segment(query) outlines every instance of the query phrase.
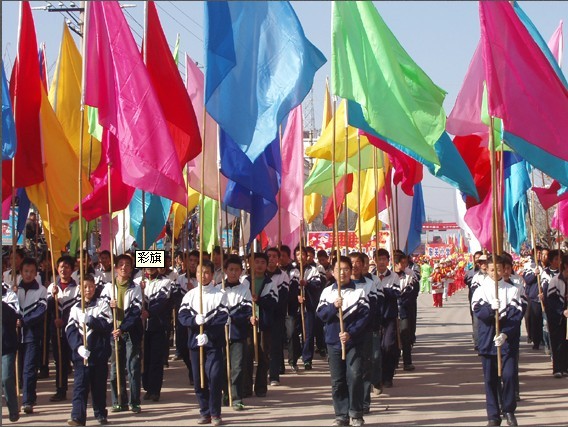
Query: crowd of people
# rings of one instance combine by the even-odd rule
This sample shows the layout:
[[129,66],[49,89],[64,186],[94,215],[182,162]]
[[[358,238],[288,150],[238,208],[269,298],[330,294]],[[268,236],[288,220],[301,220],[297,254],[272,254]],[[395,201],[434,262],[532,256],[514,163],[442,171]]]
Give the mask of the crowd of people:
[[[432,293],[434,307],[439,307],[457,291],[468,286],[474,347],[483,361],[489,425],[500,425],[502,413],[509,425],[517,425],[514,413],[519,396],[518,358],[521,323],[524,315],[529,339],[536,351],[550,343],[554,378],[568,376],[568,342],[566,337],[568,257],[558,252],[540,250],[538,259],[514,260],[507,254],[495,257],[476,252],[471,263],[466,254],[435,260],[379,249],[370,258],[366,253],[352,252],[338,259],[324,251],[306,247],[281,246],[250,254],[246,259],[235,254],[225,254],[218,246],[209,254],[196,251],[176,253],[173,261],[166,257],[165,267],[136,269],[133,254],[114,256],[108,251],[99,252],[96,266],[85,256],[83,280],[80,284],[79,260],[66,254],[57,259],[53,274],[49,253],[38,261],[19,248],[2,263],[16,268],[3,270],[3,388],[10,421],[18,420],[21,412],[31,414],[37,402],[36,387],[38,378],[55,375],[53,402],[68,400],[68,378],[73,371],[73,393],[69,425],[85,425],[89,393],[95,418],[103,425],[108,423],[106,380],[110,378],[111,412],[141,412],[143,401],[159,402],[165,368],[172,360],[183,360],[200,409],[198,424],[220,425],[222,407],[229,405],[236,411],[244,410],[247,396],[265,397],[270,387],[280,386],[280,376],[286,369],[311,371],[315,354],[328,358],[335,426],[361,426],[371,407],[371,399],[392,386],[400,363],[403,371],[414,371],[412,352],[416,340],[417,298],[420,293]],[[498,387],[496,351],[502,352],[502,387]],[[19,374],[23,406],[18,408],[15,383]],[[50,372],[50,349],[56,372]],[[16,351],[21,372],[15,372]],[[499,312],[500,320],[496,329],[495,312]],[[169,354],[173,342],[176,346],[170,359]]]

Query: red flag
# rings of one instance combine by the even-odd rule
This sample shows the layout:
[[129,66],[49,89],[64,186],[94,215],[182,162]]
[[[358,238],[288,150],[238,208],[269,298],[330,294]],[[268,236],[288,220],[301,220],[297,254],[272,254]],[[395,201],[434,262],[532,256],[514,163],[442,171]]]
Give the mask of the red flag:
[[148,40],[144,41],[143,49],[147,49],[146,58],[146,65],[162,109],[182,167],[190,160],[196,157],[201,151],[201,137],[195,113],[189,96],[172,55],[169,49],[167,41],[162,29],[154,2],[150,1],[148,5]]
[[563,200],[568,199],[568,191],[559,196],[557,194],[561,187],[560,183],[558,181],[554,180],[551,185],[547,188],[533,187],[532,189],[535,193],[544,209],[548,209]]
[[[127,186],[134,187],[185,205],[186,201],[186,187],[176,150],[170,134],[162,109],[148,73],[125,18],[118,3],[114,1],[88,2],[86,37],[87,37],[86,58],[87,64],[86,68],[85,103],[99,109],[99,123],[116,138],[116,149],[104,154],[114,169],[120,170],[122,182]],[[106,171],[106,165],[102,161],[100,166]]]
[[[335,192],[336,196],[337,209],[338,209],[337,216],[341,213],[343,204],[348,193],[352,192],[353,182],[353,174],[350,173],[342,177],[336,186]],[[333,199],[331,196],[327,201],[325,209],[322,223],[328,227],[332,227],[334,223],[334,208]]]
[[[16,128],[17,148],[15,156],[15,187],[19,188],[41,183],[44,178],[43,171],[39,114],[41,102],[41,85],[37,43],[34,23],[29,2],[23,1],[21,5],[21,17],[17,58],[14,64],[10,81],[10,88]],[[4,199],[11,194],[12,180],[12,160],[2,161],[2,172],[3,182],[2,189]]]
[[[464,160],[472,176],[479,195],[479,200],[483,201],[491,189],[491,169],[490,164],[489,151],[486,147],[486,143],[482,137],[478,135],[468,135],[466,136],[455,136],[453,142],[457,149]],[[467,209],[480,203],[474,197],[467,196],[466,201]]]

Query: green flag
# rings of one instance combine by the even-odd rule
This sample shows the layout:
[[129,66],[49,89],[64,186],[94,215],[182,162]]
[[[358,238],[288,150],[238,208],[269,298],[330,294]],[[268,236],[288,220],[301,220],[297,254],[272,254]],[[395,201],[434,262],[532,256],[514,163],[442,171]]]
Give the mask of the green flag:
[[173,53],[174,60],[176,65],[178,65],[179,61],[179,56],[180,38],[180,33],[177,33],[176,41]]
[[215,245],[218,244],[217,238],[218,234],[218,201],[205,196],[203,204],[203,242],[204,244],[203,249],[208,252],[211,253]]
[[442,106],[446,92],[434,84],[426,74],[410,57],[383,21],[371,1],[334,1],[332,8],[332,90],[335,95],[354,101],[361,105],[365,121],[379,134],[413,151],[426,160],[438,165],[440,161],[433,146],[445,130],[446,115]]
[[[332,162],[328,160],[317,159],[304,186],[304,194],[318,193],[329,198],[332,194]],[[373,152],[376,148],[370,144],[361,149],[361,170],[373,169]],[[358,172],[358,156],[354,155],[348,159],[347,166],[347,173],[354,173]],[[337,180],[341,179],[345,173],[345,162],[336,161],[336,176]],[[378,168],[382,168],[382,156],[378,156]]]

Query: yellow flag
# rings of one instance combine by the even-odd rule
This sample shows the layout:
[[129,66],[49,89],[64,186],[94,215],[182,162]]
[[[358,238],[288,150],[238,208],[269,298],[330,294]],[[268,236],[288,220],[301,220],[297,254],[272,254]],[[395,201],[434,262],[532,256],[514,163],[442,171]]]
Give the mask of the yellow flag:
[[316,193],[312,193],[304,196],[304,218],[306,223],[308,224],[314,221],[315,219],[321,211],[322,207],[322,196]]
[[331,122],[333,113],[332,109],[330,93],[329,88],[329,81],[326,77],[326,86],[325,90],[323,110],[322,121],[322,128],[321,126],[322,132],[326,129],[329,123]]
[[[357,153],[359,145],[357,139],[359,130],[350,126],[346,127],[346,101],[343,99],[335,113],[336,117],[335,122],[335,143],[336,161],[343,161],[345,157],[345,138],[347,132],[348,140],[348,157],[352,157]],[[306,155],[313,158],[319,158],[328,160],[332,160],[333,134],[333,120],[331,120],[314,145],[306,149]],[[360,136],[360,144],[362,149],[370,143],[365,136]]]
[[[64,23],[63,35],[59,55],[49,93],[49,100],[58,119],[65,135],[77,158],[79,155],[81,113],[80,109],[82,65],[81,56],[66,25]],[[82,164],[84,171],[88,173],[90,164],[90,172],[95,170],[101,158],[101,143],[88,133],[88,118],[85,112],[84,117],[84,124],[83,157]],[[69,171],[73,170],[70,165],[65,168]]]
[[[177,203],[173,203],[172,208],[174,215],[175,221],[174,238],[178,238],[184,223],[187,217],[187,210],[184,206]],[[199,202],[200,197],[200,193],[196,191],[189,187],[189,193],[188,201],[189,205],[188,207],[190,211],[196,207]]]
[[[46,233],[51,229],[53,240],[53,256],[58,258],[70,238],[70,220],[76,218],[77,214],[74,209],[78,202],[78,157],[70,145],[62,128],[48,100],[47,95],[42,86],[42,100],[40,110],[41,133],[45,170],[44,182],[26,188],[26,192],[30,200],[39,210]],[[86,197],[93,189],[85,173],[82,178],[83,186],[83,192],[82,197]],[[49,201],[49,223],[48,221],[47,202]],[[46,196],[46,182],[47,184],[48,196]]]

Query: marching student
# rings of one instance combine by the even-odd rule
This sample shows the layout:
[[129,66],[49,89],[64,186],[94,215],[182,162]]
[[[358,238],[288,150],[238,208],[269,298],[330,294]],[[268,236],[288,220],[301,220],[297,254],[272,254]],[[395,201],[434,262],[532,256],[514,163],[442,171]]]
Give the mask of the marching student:
[[250,337],[250,329],[252,313],[252,295],[246,283],[241,283],[240,279],[243,270],[241,258],[237,256],[229,256],[225,263],[225,272],[226,276],[225,287],[225,292],[227,297],[229,316],[229,354],[231,374],[231,384],[232,404],[233,410],[240,411],[244,409],[243,397],[244,387],[244,367],[245,361],[249,358],[247,341]]
[[68,321],[71,308],[80,298],[80,288],[72,277],[75,261],[73,257],[67,256],[62,256],[57,260],[56,267],[59,275],[54,283],[50,284],[47,290],[47,301],[49,317],[52,321],[51,328],[51,339],[55,363],[56,393],[50,397],[50,402],[56,402],[67,400],[68,379],[71,351],[64,331]]
[[[223,350],[225,346],[225,325],[228,320],[227,297],[225,292],[214,284],[214,267],[212,262],[204,261],[197,267],[197,276],[200,281],[197,287],[187,292],[182,301],[179,313],[179,322],[184,326],[189,328],[188,345],[190,349],[191,364],[193,371],[195,393],[200,407],[200,417],[196,423],[200,424],[207,424],[211,423],[216,426],[222,423],[221,414],[223,371]],[[204,359],[205,387],[201,388],[200,355],[200,347],[203,347]],[[200,326],[203,326],[203,333],[200,333]]]
[[439,308],[443,307],[443,297],[442,299],[443,291],[443,275],[440,266],[436,263],[434,267],[433,271],[430,277],[431,279],[431,289],[433,301],[433,306]]
[[[276,283],[269,278],[266,273],[268,264],[268,256],[264,253],[254,253],[254,262],[251,268],[254,268],[254,283],[250,275],[243,279],[243,283],[251,289],[252,299],[256,305],[256,313],[253,313],[253,318],[251,322],[254,328],[258,328],[260,332],[258,335],[258,357],[257,366],[254,384],[254,391],[257,397],[265,397],[267,392],[267,375],[270,367],[271,345],[271,336],[274,325],[273,322],[276,310],[278,310],[278,291]],[[245,379],[245,392],[252,382],[254,349],[249,349],[249,354],[247,370],[246,370],[248,378]]]
[[[141,315],[143,296],[141,287],[132,281],[133,260],[129,255],[123,254],[115,258],[115,271],[116,277],[114,291],[110,282],[106,285],[101,295],[109,304],[112,310],[116,310],[117,328],[112,331],[111,348],[112,346],[111,357],[110,384],[111,384],[112,412],[121,412],[129,409],[136,414],[141,412],[140,400],[141,382],[141,363],[140,359],[143,330]],[[118,400],[117,375],[120,375],[121,394],[121,401]],[[116,352],[114,346],[118,345],[118,352],[120,372],[117,372]],[[126,392],[126,372],[128,372],[128,379],[130,391],[130,400]]]
[[416,324],[417,299],[420,289],[420,283],[417,276],[408,266],[408,258],[403,252],[396,252],[393,257],[394,271],[399,277],[401,292],[399,308],[400,316],[400,336],[402,351],[403,367],[404,371],[414,371],[415,367],[412,362],[412,347],[414,343],[414,335]]
[[291,256],[291,251],[289,247],[285,245],[281,245],[280,252],[279,268],[288,275],[288,281],[289,285],[288,294],[287,310],[285,318],[287,351],[288,357],[288,365],[294,372],[298,373],[297,361],[301,355],[301,345],[299,335],[299,328],[300,320],[298,295],[300,295],[299,290],[300,273],[298,268],[292,263]]
[[18,347],[17,320],[21,317],[17,295],[13,292],[7,284],[2,283],[2,387],[9,415],[9,419],[12,423],[18,421],[19,417],[18,398],[16,390],[16,382],[15,359]]
[[384,300],[383,309],[381,314],[383,330],[381,347],[382,353],[382,383],[383,387],[388,388],[392,387],[395,371],[399,356],[398,337],[398,327],[397,323],[399,314],[398,303],[400,296],[400,283],[399,276],[391,271],[388,267],[390,256],[388,250],[380,248],[375,254],[377,269],[377,275],[379,279],[378,285],[378,289],[383,291],[384,295]]
[[[82,311],[81,302],[77,302],[70,310],[69,320],[65,329],[67,340],[72,351],[72,358],[74,370],[73,395],[71,417],[67,423],[71,426],[84,426],[86,422],[88,397],[90,391],[94,415],[100,425],[108,424],[106,402],[106,388],[108,372],[108,360],[111,354],[112,311],[105,298],[96,296],[95,278],[87,273],[83,280],[85,311]],[[84,334],[86,330],[87,346],[84,345]]]
[[[334,273],[341,286],[341,294],[336,282],[323,290],[317,309],[317,316],[324,322],[325,338],[327,346],[332,389],[332,396],[335,415],[334,426],[349,426],[351,421],[351,426],[362,426],[364,422],[363,348],[365,335],[364,331],[370,316],[369,302],[363,289],[357,289],[355,284],[351,279],[352,267],[351,258],[343,256],[334,265]],[[342,310],[344,329],[341,333],[340,325],[339,310]],[[342,344],[345,344],[346,358],[342,361]]]
[[[502,279],[503,267],[503,259],[499,256],[495,256],[495,264],[492,259],[488,265],[488,275],[483,282],[475,291],[472,298],[472,309],[479,320],[478,342],[485,382],[486,408],[489,426],[497,426],[501,424],[501,413],[505,414],[508,425],[513,426],[518,425],[514,412],[517,405],[515,393],[515,377],[517,354],[519,350],[520,333],[523,311],[521,300],[521,292],[518,287]],[[502,387],[500,391],[497,364],[497,347],[501,347],[502,374]],[[499,314],[499,335],[496,334],[496,310]],[[498,294],[495,296],[495,280],[498,280]]]
[[17,326],[22,327],[19,357],[23,380],[23,412],[27,414],[33,413],[33,407],[36,403],[37,396],[36,392],[37,380],[37,373],[41,351],[40,344],[43,333],[44,321],[44,315],[47,309],[47,292],[45,287],[39,284],[36,279],[38,267],[35,258],[23,258],[21,265],[21,280],[18,285],[17,292],[18,301],[21,312],[22,318],[17,320]]
[[301,248],[297,247],[295,251],[296,259],[296,267],[299,268],[300,258],[302,259],[303,269],[303,276],[298,283],[304,290],[304,297],[298,294],[298,303],[304,303],[304,318],[306,334],[302,351],[302,359],[305,370],[311,370],[314,352],[315,326],[316,315],[315,314],[325,281],[323,276],[319,271],[315,263],[308,260],[308,251],[306,247]]
[[169,303],[172,285],[171,280],[159,273],[157,268],[145,268],[145,275],[133,281],[142,288],[144,302],[141,316],[144,323],[144,373],[142,377],[142,384],[145,391],[144,400],[159,401],[163,381],[164,369],[164,359],[169,349],[167,333],[170,320],[171,309]]
[[111,260],[111,256],[110,251],[106,250],[102,250],[99,255],[99,262],[100,266],[95,270],[95,274],[94,276],[97,283],[105,284],[112,281],[111,273],[112,275]]
[[549,283],[547,291],[547,307],[548,323],[550,330],[550,335],[552,356],[553,374],[555,378],[560,378],[564,376],[568,376],[568,351],[567,328],[568,308],[567,304],[568,300],[568,255],[563,255],[560,264],[560,273],[552,278]]

